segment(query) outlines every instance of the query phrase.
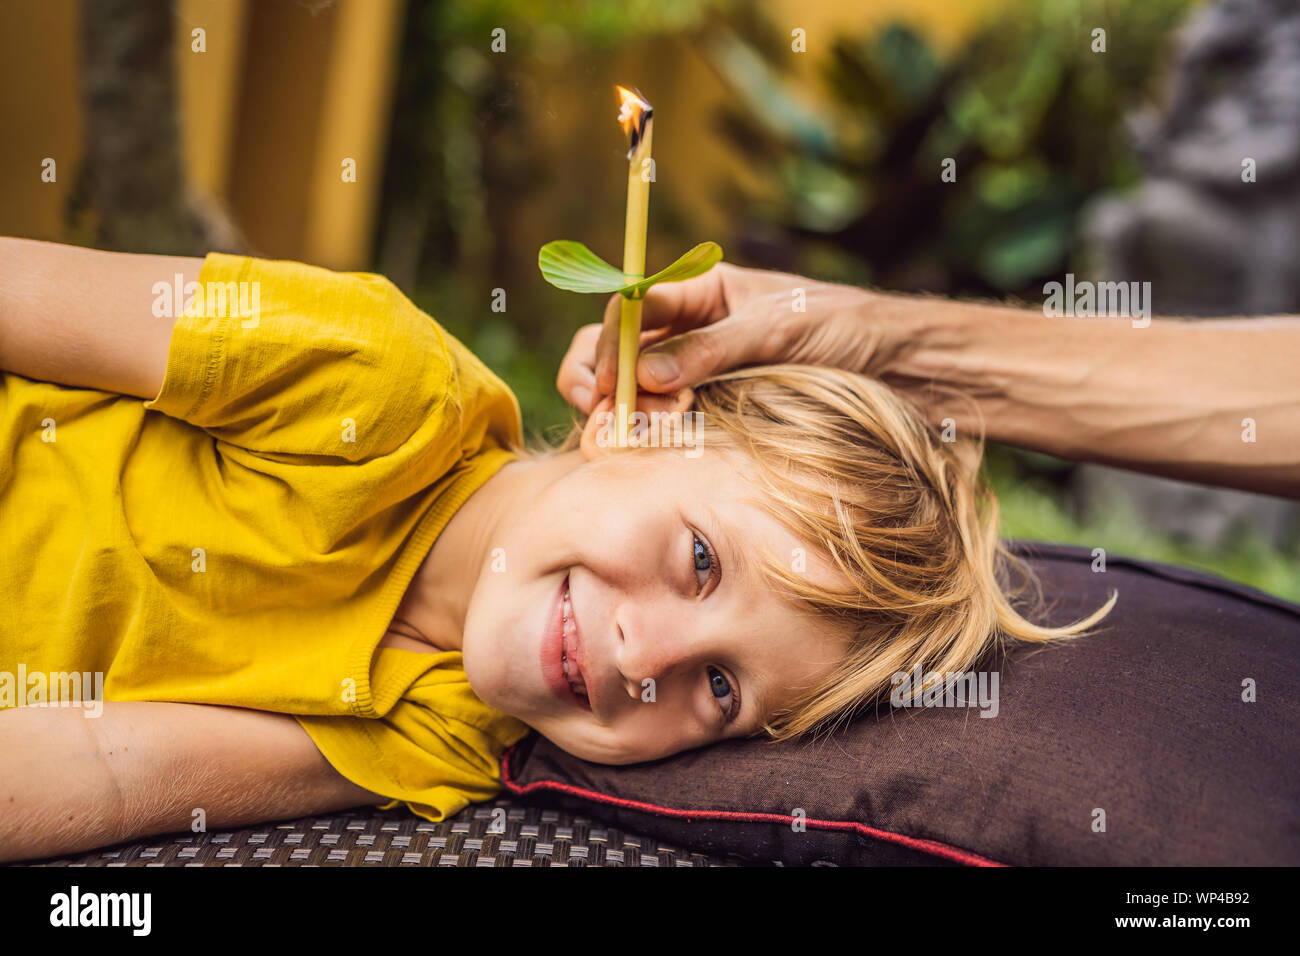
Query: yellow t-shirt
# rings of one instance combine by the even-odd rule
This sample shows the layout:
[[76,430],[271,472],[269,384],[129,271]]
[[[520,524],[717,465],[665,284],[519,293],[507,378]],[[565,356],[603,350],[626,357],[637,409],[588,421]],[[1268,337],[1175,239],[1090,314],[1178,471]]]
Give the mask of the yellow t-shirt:
[[[514,456],[506,449],[522,432],[518,403],[503,381],[380,275],[335,272],[296,263],[210,254],[201,269],[199,294],[173,327],[163,386],[153,401],[0,375],[0,674],[35,673],[102,672],[104,699],[211,703],[293,714],[332,765],[348,779],[436,821],[499,791],[499,755],[528,731],[526,725],[480,702],[466,680],[460,652],[424,653],[378,646],[415,572],[457,507]],[[216,286],[231,293],[227,309],[205,292]],[[247,315],[232,306],[240,290],[250,308]]]

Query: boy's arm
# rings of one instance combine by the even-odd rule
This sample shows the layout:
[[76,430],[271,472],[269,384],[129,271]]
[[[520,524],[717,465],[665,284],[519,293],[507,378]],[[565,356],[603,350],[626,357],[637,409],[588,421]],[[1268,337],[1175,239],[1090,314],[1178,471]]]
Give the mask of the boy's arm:
[[173,302],[168,316],[154,316],[155,283],[164,282],[174,289],[177,274],[181,275],[181,286],[198,279],[202,258],[110,253],[47,242],[0,237],[0,369],[33,379],[104,390],[151,399],[159,393],[164,376],[172,327],[185,302]]
[[0,711],[0,862],[74,853],[154,834],[191,830],[200,809],[207,829],[237,827],[386,801],[384,797],[350,783],[328,764],[304,730],[291,716],[222,706],[157,702],[105,702],[100,717],[88,717],[86,708],[23,707]]

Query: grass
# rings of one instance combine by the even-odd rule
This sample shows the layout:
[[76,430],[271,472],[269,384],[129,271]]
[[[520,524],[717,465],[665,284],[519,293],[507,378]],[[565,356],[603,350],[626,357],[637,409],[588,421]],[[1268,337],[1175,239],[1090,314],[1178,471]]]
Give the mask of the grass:
[[1081,517],[1052,481],[1015,465],[1013,456],[992,448],[988,457],[990,482],[998,496],[1001,516],[1000,533],[1003,537],[1050,541],[1104,549],[1108,555],[1120,555],[1200,569],[1292,601],[1300,602],[1300,554],[1277,549],[1255,529],[1239,526],[1224,547],[1210,549],[1154,532],[1132,508],[1121,503],[1101,515]]

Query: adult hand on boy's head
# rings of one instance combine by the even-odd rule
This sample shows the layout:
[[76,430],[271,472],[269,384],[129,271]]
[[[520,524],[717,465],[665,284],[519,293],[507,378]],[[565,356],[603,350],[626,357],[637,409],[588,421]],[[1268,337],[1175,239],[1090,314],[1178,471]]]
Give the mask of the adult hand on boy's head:
[[[869,321],[869,305],[883,297],[849,286],[821,282],[790,274],[738,267],[724,262],[702,275],[682,282],[658,284],[649,290],[643,304],[641,350],[637,368],[638,386],[645,391],[665,393],[683,386],[694,386],[710,376],[744,365],[787,363],[831,365],[858,371],[867,370],[871,359],[885,351],[890,324]],[[563,396],[583,413],[590,414],[602,396],[612,395],[616,386],[620,295],[616,294],[608,301],[603,324],[579,328],[561,365],[556,385]]]

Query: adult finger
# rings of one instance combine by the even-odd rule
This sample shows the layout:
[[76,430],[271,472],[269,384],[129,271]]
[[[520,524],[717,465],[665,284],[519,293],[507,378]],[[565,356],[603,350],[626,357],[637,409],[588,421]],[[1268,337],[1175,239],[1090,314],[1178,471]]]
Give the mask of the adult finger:
[[557,376],[556,387],[563,398],[584,414],[590,414],[598,401],[595,372],[596,349],[601,330],[600,323],[592,323],[582,327],[576,332],[562,361]]
[[[728,278],[736,269],[726,263],[719,263],[707,273],[679,282],[662,283],[650,288],[642,301],[641,330],[661,333],[660,337],[671,336],[725,318],[732,303],[728,299]],[[612,393],[615,387],[619,333],[623,295],[616,293],[607,301],[601,334],[597,346],[595,370],[598,386],[603,392]]]
[[[590,414],[601,396],[614,393],[612,382],[608,389],[599,389],[595,375],[596,345],[602,326],[596,322],[581,327],[575,333],[569,347],[560,364],[556,382],[557,390],[565,400],[585,414]],[[641,345],[642,349],[661,340],[671,333],[665,329],[652,329],[641,333]]]
[[778,361],[785,353],[789,337],[795,331],[785,297],[780,293],[757,297],[724,319],[669,338],[644,350],[638,361],[637,376],[639,386],[649,391],[661,392],[685,386],[694,386],[711,375],[745,365]]

